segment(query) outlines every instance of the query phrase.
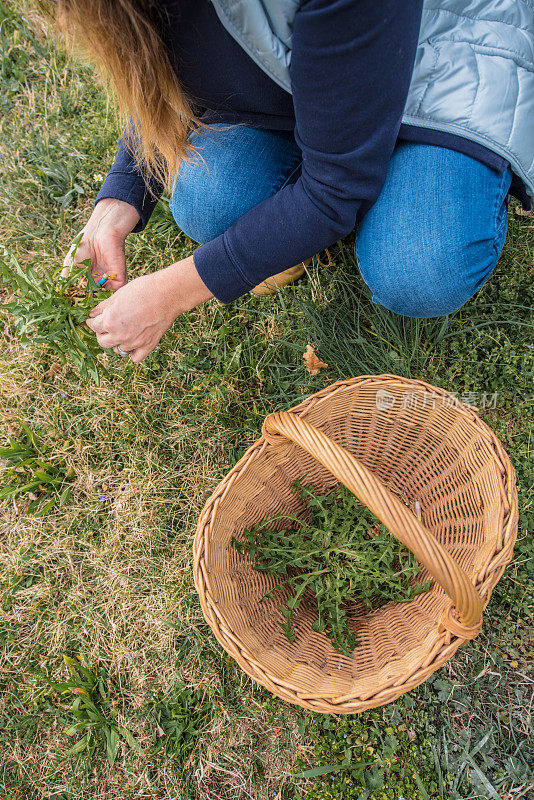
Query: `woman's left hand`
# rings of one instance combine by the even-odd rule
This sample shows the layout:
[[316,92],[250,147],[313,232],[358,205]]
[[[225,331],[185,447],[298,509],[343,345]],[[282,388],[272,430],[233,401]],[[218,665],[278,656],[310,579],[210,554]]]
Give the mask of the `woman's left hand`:
[[148,356],[178,316],[213,296],[202,281],[191,256],[160,271],[136,278],[123,286],[92,309],[85,323],[96,333],[98,343],[104,348],[112,348],[117,352],[119,347],[130,355],[131,360],[138,363]]

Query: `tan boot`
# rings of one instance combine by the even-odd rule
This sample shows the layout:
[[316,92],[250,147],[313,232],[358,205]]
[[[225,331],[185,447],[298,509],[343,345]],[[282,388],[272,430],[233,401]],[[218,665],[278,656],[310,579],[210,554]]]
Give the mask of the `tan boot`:
[[260,297],[275,294],[278,289],[284,286],[294,282],[300,278],[305,273],[305,267],[311,263],[311,258],[300,264],[285,270],[267,279],[251,290],[252,294]]

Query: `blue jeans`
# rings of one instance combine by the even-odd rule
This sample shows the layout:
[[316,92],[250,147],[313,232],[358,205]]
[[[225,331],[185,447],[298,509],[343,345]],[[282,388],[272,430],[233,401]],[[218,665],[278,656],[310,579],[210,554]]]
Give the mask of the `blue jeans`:
[[[402,142],[394,150],[381,193],[358,227],[356,239],[356,255],[359,268],[375,302],[399,314],[410,317],[435,317],[455,312],[482,286],[492,273],[501,252],[507,232],[506,197],[511,183],[511,169],[500,174],[475,159],[450,149],[425,144]],[[183,163],[174,185],[170,208],[179,227],[193,240],[202,244],[221,234],[250,209],[299,177],[302,154],[291,135],[238,126],[216,125],[204,135],[195,135],[193,142],[199,152],[191,161]]]

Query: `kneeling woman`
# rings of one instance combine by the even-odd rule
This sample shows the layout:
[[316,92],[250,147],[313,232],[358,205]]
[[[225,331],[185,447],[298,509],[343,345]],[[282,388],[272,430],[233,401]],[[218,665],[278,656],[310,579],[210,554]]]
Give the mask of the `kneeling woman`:
[[[69,40],[82,45],[111,78],[128,119],[115,161],[100,190],[76,257],[91,258],[94,276],[117,273],[108,285],[117,291],[94,310],[88,322],[103,347],[111,347],[139,362],[148,355],[177,316],[214,296],[226,304],[251,290],[261,294],[295,279],[303,271],[302,262],[357,228],[356,260],[375,302],[405,316],[432,317],[455,312],[485,283],[497,263],[507,231],[507,197],[512,191],[527,207],[534,192],[534,10],[531,4],[507,0],[187,0],[58,0],[59,24]],[[190,257],[127,283],[124,243],[129,233],[143,230],[165,185],[173,192],[170,207],[178,226],[201,246]]]

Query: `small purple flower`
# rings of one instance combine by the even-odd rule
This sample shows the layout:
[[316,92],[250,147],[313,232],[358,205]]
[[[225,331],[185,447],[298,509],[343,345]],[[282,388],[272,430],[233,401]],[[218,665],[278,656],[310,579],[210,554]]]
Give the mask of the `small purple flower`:
[[66,392],[62,392],[60,396],[62,397],[60,398],[65,398],[67,396]]
[[105,502],[106,498],[106,496],[104,495],[100,495],[99,500],[101,502]]

